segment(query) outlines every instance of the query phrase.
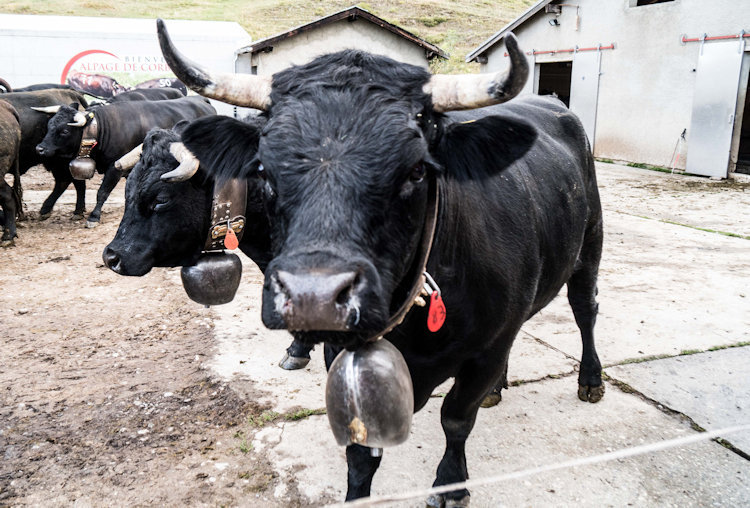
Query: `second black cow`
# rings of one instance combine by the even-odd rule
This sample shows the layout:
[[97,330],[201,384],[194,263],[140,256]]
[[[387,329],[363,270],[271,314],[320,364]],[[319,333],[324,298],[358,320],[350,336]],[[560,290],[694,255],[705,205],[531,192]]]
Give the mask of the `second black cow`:
[[[157,101],[140,101],[116,103],[103,107],[92,108],[85,112],[78,111],[77,104],[61,107],[49,121],[46,135],[36,148],[39,155],[69,162],[76,158],[87,143],[90,148],[89,156],[95,162],[97,171],[105,175],[97,194],[97,202],[87,219],[87,227],[95,227],[100,220],[102,206],[120,179],[121,174],[114,164],[118,159],[142,143],[149,129],[156,127],[163,128],[170,128],[181,120],[192,120],[203,116],[215,114],[215,110],[206,99],[194,96],[177,99]],[[83,136],[86,129],[89,138]]]

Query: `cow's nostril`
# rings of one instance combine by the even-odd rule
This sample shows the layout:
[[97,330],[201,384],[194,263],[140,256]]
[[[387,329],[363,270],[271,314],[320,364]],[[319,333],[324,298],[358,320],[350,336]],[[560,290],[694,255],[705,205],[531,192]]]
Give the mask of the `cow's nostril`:
[[115,271],[118,271],[120,259],[118,254],[114,250],[109,247],[105,247],[103,254],[103,261],[106,266]]

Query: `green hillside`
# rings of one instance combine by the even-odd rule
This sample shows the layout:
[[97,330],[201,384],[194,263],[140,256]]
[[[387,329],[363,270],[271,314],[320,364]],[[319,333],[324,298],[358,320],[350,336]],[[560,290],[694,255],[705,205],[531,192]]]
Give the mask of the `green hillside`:
[[[110,0],[6,0],[0,7],[2,13],[152,18],[236,21],[246,29],[254,39],[260,39],[292,28],[353,5],[351,1],[311,0],[304,2],[288,0],[151,0],[139,2],[126,0],[118,3]],[[435,62],[433,71],[448,72],[476,71],[479,66],[464,64],[465,55],[531,5],[536,0],[503,0],[491,1],[469,0],[371,0],[357,5],[439,46],[451,55],[450,61]]]

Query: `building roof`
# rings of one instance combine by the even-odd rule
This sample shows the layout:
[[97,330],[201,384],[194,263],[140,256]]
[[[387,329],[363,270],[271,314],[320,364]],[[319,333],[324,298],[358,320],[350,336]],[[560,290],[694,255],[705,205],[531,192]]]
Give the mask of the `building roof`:
[[540,0],[517,18],[509,23],[499,31],[494,34],[470,53],[469,53],[465,59],[466,62],[471,62],[479,57],[498,42],[508,32],[514,29],[524,23],[547,5],[551,3],[554,0]]
[[278,42],[291,38],[301,33],[345,19],[351,21],[362,19],[376,25],[405,39],[410,42],[419,46],[425,50],[428,59],[439,57],[448,59],[449,55],[438,47],[401,28],[382,19],[357,6],[353,6],[319,19],[307,24],[299,26],[290,30],[255,42],[238,50],[236,54],[255,53],[272,48]]

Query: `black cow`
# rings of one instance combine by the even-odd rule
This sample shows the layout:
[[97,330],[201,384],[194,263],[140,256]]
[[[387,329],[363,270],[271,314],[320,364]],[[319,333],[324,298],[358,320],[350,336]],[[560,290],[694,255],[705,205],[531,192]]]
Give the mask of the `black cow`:
[[76,102],[86,106],[87,102],[81,94],[69,89],[45,89],[33,91],[6,93],[1,98],[12,105],[19,114],[19,122],[21,129],[21,143],[19,153],[19,174],[24,174],[33,166],[41,164],[53,174],[55,185],[51,194],[44,202],[39,213],[42,219],[48,217],[55,202],[72,181],[77,195],[74,216],[82,216],[84,209],[85,185],[84,181],[73,181],[67,163],[43,157],[36,152],[36,146],[45,137],[49,116],[43,112],[33,110],[34,107],[55,109],[63,104]]
[[[103,251],[104,264],[120,275],[143,276],[154,267],[192,266],[196,263],[204,246],[208,233],[215,180],[202,169],[184,181],[170,183],[161,179],[162,175],[175,170],[179,164],[170,151],[170,145],[181,142],[180,133],[188,122],[180,122],[172,130],[152,129],[144,140],[140,157],[128,176],[125,195],[125,210],[115,237]],[[247,225],[238,247],[264,271],[270,259],[270,244],[269,227],[262,200],[262,186],[258,179],[248,180],[245,216]],[[294,341],[279,364],[283,369],[292,370],[303,368],[309,361],[311,347]]]
[[[21,140],[21,132],[18,113],[12,105],[0,99],[0,206],[3,211],[2,223],[3,227],[3,233],[0,239],[0,247],[7,247],[12,245],[16,235],[16,218],[18,213],[22,208],[19,162],[18,158]],[[8,172],[14,176],[14,184],[12,189],[5,180],[5,176]]]
[[169,128],[181,120],[190,120],[207,115],[215,114],[215,110],[205,98],[195,96],[161,101],[141,101],[114,103],[108,106],[91,108],[85,113],[78,111],[75,104],[64,106],[49,120],[47,134],[37,146],[37,152],[43,156],[69,162],[77,156],[81,145],[84,127],[95,119],[98,125],[97,143],[89,154],[96,164],[97,172],[105,174],[97,194],[97,203],[87,219],[87,227],[95,227],[100,220],[102,206],[120,179],[122,173],[113,166],[117,160],[141,143],[150,129],[156,127]]
[[146,88],[142,89],[135,89],[120,93],[107,100],[105,104],[111,104],[121,102],[135,101],[152,100],[165,100],[181,98],[185,96],[180,90],[173,88]]
[[[465,76],[431,76],[425,69],[359,51],[346,51],[319,57],[308,64],[289,68],[269,78],[212,74],[182,57],[173,47],[162,22],[158,21],[161,50],[174,73],[196,92],[234,104],[264,109],[268,119],[259,140],[249,127],[230,118],[205,118],[192,123],[183,133],[183,144],[218,177],[263,178],[271,229],[273,259],[266,268],[262,316],[267,327],[293,329],[297,338],[308,343],[327,342],[327,347],[355,349],[393,326],[391,317],[409,298],[424,264],[440,288],[448,316],[440,329],[430,333],[427,309],[415,306],[385,337],[402,353],[412,378],[415,410],[423,408],[435,387],[452,376],[456,381],[442,404],[441,420],[446,439],[446,451],[437,469],[435,487],[468,479],[464,446],[485,395],[502,384],[511,345],[523,323],[551,301],[567,282],[568,297],[584,341],[578,396],[593,403],[603,396],[600,364],[594,348],[593,329],[597,311],[596,282],[602,243],[602,219],[592,155],[581,122],[557,100],[530,95],[499,106],[519,93],[528,75],[528,65],[513,36],[505,38],[511,64],[506,74]],[[372,478],[381,460],[380,454],[356,443],[347,446],[348,500],[369,495]],[[465,488],[430,498],[434,506],[466,506],[469,493]],[[432,211],[436,207],[437,216],[429,259],[423,260],[423,240],[430,237]]]
[[41,83],[37,84],[34,84],[23,87],[18,88],[13,90],[15,92],[24,92],[46,90],[54,89],[67,90],[73,90],[70,86],[66,84],[52,83]]

